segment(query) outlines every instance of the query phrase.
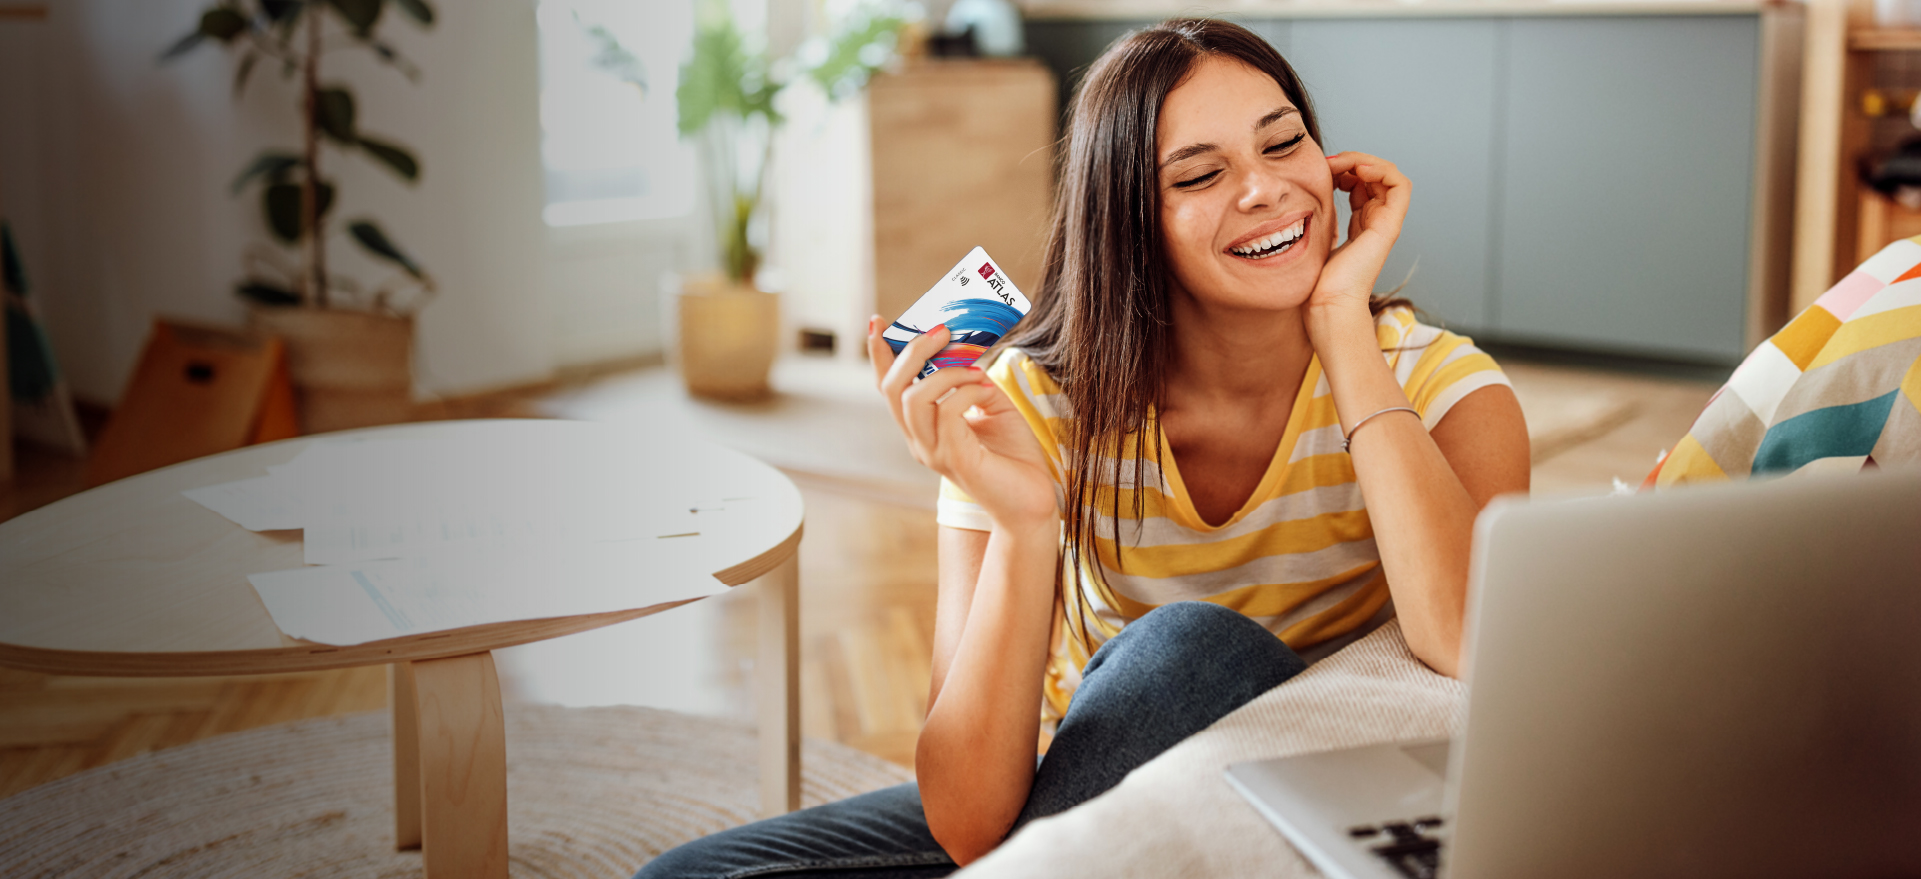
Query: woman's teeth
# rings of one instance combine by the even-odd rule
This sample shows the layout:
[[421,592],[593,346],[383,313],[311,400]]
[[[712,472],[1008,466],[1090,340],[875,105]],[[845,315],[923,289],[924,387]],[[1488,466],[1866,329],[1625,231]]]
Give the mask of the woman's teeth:
[[1258,259],[1277,254],[1286,250],[1304,234],[1305,218],[1279,231],[1239,246],[1231,248],[1232,252],[1240,256]]

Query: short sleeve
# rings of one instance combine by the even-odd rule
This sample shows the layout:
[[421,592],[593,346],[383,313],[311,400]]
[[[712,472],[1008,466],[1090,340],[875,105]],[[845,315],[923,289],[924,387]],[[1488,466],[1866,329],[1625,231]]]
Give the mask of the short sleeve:
[[969,496],[946,478],[941,478],[937,507],[937,521],[939,525],[966,530],[987,531],[992,530],[992,522],[984,510]]
[[1413,321],[1411,309],[1392,309],[1381,316],[1380,327],[1385,350],[1408,397],[1427,429],[1432,430],[1455,404],[1473,392],[1492,385],[1512,386],[1493,358],[1473,344],[1471,338]]

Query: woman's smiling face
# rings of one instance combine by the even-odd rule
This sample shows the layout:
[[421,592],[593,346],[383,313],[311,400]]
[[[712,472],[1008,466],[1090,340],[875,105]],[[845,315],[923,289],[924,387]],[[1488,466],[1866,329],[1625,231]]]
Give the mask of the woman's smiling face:
[[1333,180],[1323,151],[1308,134],[1299,111],[1272,77],[1234,59],[1205,55],[1163,102],[1157,124],[1161,236],[1176,288],[1206,305],[1267,310],[1302,306],[1311,293],[1334,242]]

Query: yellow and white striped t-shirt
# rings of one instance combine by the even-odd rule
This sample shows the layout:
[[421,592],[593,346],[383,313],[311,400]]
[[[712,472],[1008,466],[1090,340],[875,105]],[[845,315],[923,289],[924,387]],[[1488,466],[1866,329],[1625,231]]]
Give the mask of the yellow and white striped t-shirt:
[[[1100,578],[1085,568],[1063,572],[1053,648],[1046,672],[1044,715],[1052,721],[1063,714],[1091,654],[1132,620],[1165,603],[1200,599],[1233,608],[1263,624],[1311,661],[1364,633],[1392,614],[1373,534],[1350,458],[1341,450],[1341,428],[1329,387],[1317,357],[1311,360],[1272,463],[1245,505],[1220,527],[1207,525],[1196,512],[1170,453],[1160,463],[1135,461],[1133,437],[1120,443],[1122,490],[1140,486],[1143,512],[1136,521],[1132,494],[1121,495],[1119,533],[1124,540],[1124,567],[1116,569],[1111,459],[1099,459],[1099,487],[1093,510]],[[1476,389],[1509,382],[1492,359],[1467,338],[1417,322],[1410,308],[1386,309],[1375,321],[1383,354],[1430,431],[1455,403]],[[1066,401],[1057,383],[1018,348],[1005,351],[987,372],[1021,412],[1047,452],[1060,497],[1065,497],[1063,429]],[[943,480],[938,516],[941,525],[972,530],[991,530],[984,511],[954,485]]]

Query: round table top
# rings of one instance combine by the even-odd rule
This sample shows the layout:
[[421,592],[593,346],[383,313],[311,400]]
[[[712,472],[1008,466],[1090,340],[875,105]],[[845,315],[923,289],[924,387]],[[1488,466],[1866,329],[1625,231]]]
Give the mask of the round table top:
[[[0,666],[63,674],[141,676],[261,673],[343,667],[474,653],[596,628],[676,607],[685,601],[612,612],[486,624],[345,646],[325,645],[287,637],[276,626],[247,575],[302,567],[303,543],[300,530],[250,532],[181,494],[184,490],[266,475],[268,467],[289,462],[317,440],[364,436],[468,443],[510,434],[522,449],[577,449],[583,430],[620,437],[618,459],[574,462],[626,477],[684,485],[692,480],[727,497],[750,501],[702,526],[701,562],[726,586],[747,583],[793,557],[800,539],[803,510],[799,493],[784,474],[746,455],[696,440],[648,436],[625,428],[568,421],[492,420],[411,424],[280,441],[202,458],[102,485],[0,524]],[[672,541],[674,552],[685,552],[693,541]]]

